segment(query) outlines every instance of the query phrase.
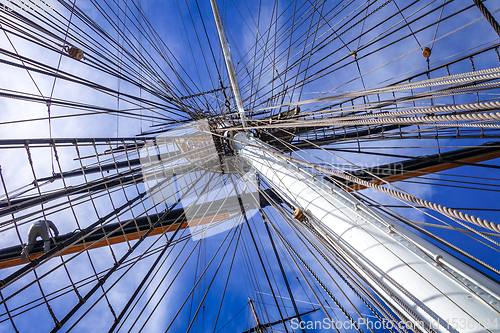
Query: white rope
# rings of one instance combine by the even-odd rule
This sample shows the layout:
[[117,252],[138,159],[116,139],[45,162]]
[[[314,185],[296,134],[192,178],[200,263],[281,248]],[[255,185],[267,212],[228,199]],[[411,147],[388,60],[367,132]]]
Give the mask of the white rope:
[[439,122],[460,121],[496,121],[500,120],[500,112],[495,112],[491,113],[480,113],[458,114],[431,116],[400,118],[389,118],[366,120],[342,121],[330,120],[323,122],[323,124],[343,126],[360,125],[383,124],[420,124],[429,122],[440,123],[439,125],[447,126],[466,127],[500,128],[500,125],[496,124],[476,124],[472,123],[458,124],[442,124]]
[[374,189],[387,194],[391,196],[431,209],[449,217],[454,218],[468,222],[500,233],[500,225],[465,213],[418,198],[408,193],[404,193],[369,182],[347,173],[343,173],[319,166],[290,156],[286,156],[281,153],[259,146],[247,144],[248,145],[280,157],[284,159],[299,163],[312,168],[318,171],[341,178],[356,183],[365,187]]
[[254,112],[290,106],[294,106],[343,99],[360,97],[370,95],[399,92],[407,90],[412,90],[435,87],[439,86],[457,84],[463,85],[462,84],[488,80],[492,80],[500,78],[500,67],[496,67],[487,69],[452,75],[409,83],[365,90],[349,93],[340,94],[331,96],[321,97],[303,101],[289,103],[252,110],[246,112]]

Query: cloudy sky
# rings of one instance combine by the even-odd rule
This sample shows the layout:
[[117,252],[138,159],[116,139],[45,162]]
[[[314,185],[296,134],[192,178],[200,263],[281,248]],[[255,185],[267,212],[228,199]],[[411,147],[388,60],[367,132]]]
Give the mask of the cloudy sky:
[[[0,12],[2,61],[0,76],[0,135],[2,139],[69,138],[131,138],[151,130],[168,137],[169,129],[186,124],[191,115],[224,115],[236,111],[232,98],[228,107],[225,98],[232,94],[209,1],[125,1],[59,1],[41,11],[42,2],[31,2],[32,9],[24,11],[13,4],[11,12]],[[246,110],[252,115],[267,107],[389,85],[497,43],[498,38],[476,8],[461,0],[442,7],[440,1],[413,4],[409,1],[375,2],[352,1],[334,2],[309,0],[268,2],[218,1]],[[80,332],[108,330],[155,261],[159,260],[123,321],[122,331],[144,332],[183,331],[191,324],[191,331],[243,331],[255,325],[248,303],[248,296],[257,301],[256,310],[264,323],[295,314],[265,225],[256,210],[250,210],[246,218],[232,218],[209,235],[191,237],[192,229],[181,230],[166,252],[158,256],[174,233],[152,236],[141,242],[126,261],[65,324],[62,330]],[[138,240],[51,259],[3,290],[2,297],[11,296],[6,303],[14,315],[14,326],[2,309],[0,331],[11,332],[49,331],[55,326],[51,311],[60,321],[96,283],[96,275],[102,277]],[[39,196],[32,181],[65,171],[87,169],[142,157],[137,148],[105,155],[108,151],[135,141],[131,140],[57,145],[56,150],[35,144],[0,147],[0,165],[11,199]],[[85,228],[152,186],[140,182],[91,194],[82,193],[40,204],[1,218],[0,242],[3,248],[22,244],[32,222],[45,217],[55,222],[62,235]],[[497,169],[466,166],[413,182],[397,183],[397,187],[418,197],[450,207],[484,209],[468,212],[495,222],[498,213],[487,209],[496,207],[499,175]],[[361,151],[407,156],[422,156],[483,143],[488,139],[398,139],[383,141],[348,141],[329,146],[359,152],[298,152],[293,155],[313,162],[351,169],[372,167],[402,159],[398,157],[363,155]],[[319,308],[315,293],[333,318],[345,320],[345,316],[305,270],[301,268],[314,290],[313,294],[274,230],[272,236],[300,312]],[[177,176],[164,189],[169,193],[198,181],[195,189],[208,188],[200,198],[207,201],[229,197],[235,186],[230,178],[193,172]],[[279,212],[269,207],[264,209],[276,230],[285,235],[323,281],[331,279]],[[499,66],[498,54],[494,49],[432,72],[431,78]],[[164,211],[173,202],[147,198],[110,217],[105,223],[125,222]],[[499,268],[497,249],[478,245],[466,235],[433,229],[435,233]],[[116,168],[106,171],[41,183],[40,192],[45,194],[118,175]],[[333,276],[346,296],[331,282],[328,286],[355,319],[359,317],[353,306],[369,319],[374,316],[337,276]],[[418,101],[413,107],[473,102],[497,98],[495,89],[483,94],[468,94]],[[415,209],[394,208],[397,213],[417,222],[437,223],[435,219]],[[402,205],[399,201],[369,189],[359,192],[385,205]],[[360,105],[391,98],[390,94],[355,99],[353,104]],[[84,50],[84,58],[79,61],[65,55],[71,45]],[[301,113],[312,112],[332,104],[315,102],[302,106]],[[421,54],[423,47],[433,48],[429,65]],[[18,270],[21,265],[1,270],[2,279]],[[183,199],[177,208],[188,209],[193,200]],[[478,183],[491,185],[487,191],[471,189]],[[309,317],[320,321],[326,316],[320,310]],[[242,178],[234,180],[239,191],[246,189]],[[457,181],[458,188],[444,182],[445,178]],[[193,163],[187,157],[175,163]],[[497,167],[498,160],[484,162]],[[472,183],[464,188],[463,178]],[[411,30],[403,25],[411,20]],[[414,80],[429,79],[424,74]]]

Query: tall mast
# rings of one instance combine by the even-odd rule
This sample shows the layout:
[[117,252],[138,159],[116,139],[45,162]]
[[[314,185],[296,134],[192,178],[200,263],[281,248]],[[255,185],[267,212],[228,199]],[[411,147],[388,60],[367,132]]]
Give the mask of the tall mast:
[[261,324],[255,309],[253,303],[252,299],[249,296],[249,303],[253,314],[256,320],[257,326],[257,332],[262,333],[263,333],[262,327],[262,324]]
[[475,332],[488,330],[485,321],[493,322],[499,315],[499,299],[500,291],[498,285],[435,246],[374,211],[340,189],[308,172],[296,164],[269,152],[270,147],[247,133],[240,132],[235,137],[234,145],[240,156],[253,166],[266,181],[286,200],[302,210],[308,217],[315,231],[313,235],[328,248],[342,253],[354,268],[357,274],[370,283],[373,289],[387,300],[392,310],[401,313],[410,321],[424,331],[446,332],[458,328],[452,318],[469,323],[467,327],[460,326],[460,332]]
[[230,81],[237,105],[238,112],[240,116],[243,128],[245,128],[247,119],[243,106],[241,95],[236,76],[232,63],[230,50],[224,32],[219,12],[217,5],[216,0],[210,0],[211,4],[219,37]]

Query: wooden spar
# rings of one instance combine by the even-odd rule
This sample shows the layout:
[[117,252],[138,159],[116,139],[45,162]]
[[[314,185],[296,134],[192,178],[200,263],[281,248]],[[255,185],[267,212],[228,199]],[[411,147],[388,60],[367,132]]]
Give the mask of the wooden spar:
[[[479,147],[460,149],[445,153],[422,157],[376,167],[368,171],[378,170],[394,172],[394,174],[377,174],[380,179],[372,177],[371,181],[375,184],[382,184],[386,182],[392,183],[442,171],[450,170],[462,166],[482,162],[500,157],[500,147],[492,146],[500,143],[495,142],[491,144]],[[0,252],[0,269],[14,266],[22,264],[20,260],[20,246],[11,257],[7,259],[3,259]],[[134,240],[139,238],[145,231],[138,232],[136,231],[126,235],[118,235],[108,238],[110,244],[115,244],[129,240]],[[61,252],[65,255],[81,251],[86,247],[82,244],[77,244]],[[218,214],[200,220],[200,224],[210,223],[206,219],[214,218],[214,222],[222,220],[226,218],[224,214]],[[164,232],[168,232],[179,225],[175,223],[175,227],[169,227],[166,231],[164,225],[153,231],[151,235],[156,235]],[[357,184],[348,184],[347,191],[352,192],[364,189],[364,186]],[[109,244],[104,240],[93,242],[91,248],[97,248]],[[42,252],[31,254],[32,259],[37,258],[43,254]],[[261,205],[268,205],[265,201],[261,200]],[[181,229],[187,228],[185,221]],[[277,201],[281,201],[278,197],[273,199]],[[398,169],[397,164],[403,166]],[[365,176],[369,174],[365,172]],[[423,161],[423,164],[418,164]]]
[[[370,168],[353,172],[354,175],[377,185],[405,180],[439,172],[453,169],[458,167],[470,165],[498,158],[500,158],[500,151],[499,142],[493,142],[494,146],[487,145],[476,147],[456,150],[435,155],[425,156]],[[346,189],[349,193],[367,188],[358,184],[350,183]]]
[[256,329],[257,327],[256,331],[259,333],[263,333],[262,326],[256,312],[254,307],[253,302],[249,296],[249,303],[253,314],[257,324]]
[[[143,231],[124,234],[117,234],[97,241],[86,243],[78,243],[63,250],[60,254],[65,255],[106,246],[109,244],[115,244],[138,239],[144,235],[147,231]],[[214,222],[218,222],[230,218],[230,213],[217,214],[219,215],[209,216],[204,218],[192,220],[189,223],[184,221],[181,226],[180,229],[209,224]],[[19,253],[19,254],[16,258],[0,261],[0,269],[11,267],[23,264],[20,257],[20,247],[16,247]],[[175,231],[178,227],[180,223],[174,223],[166,227],[162,225],[154,229],[150,236],[162,234],[169,232]],[[40,257],[44,252],[39,251],[36,253],[30,254],[30,259],[35,259]],[[42,241],[38,241],[39,245],[41,245]]]
[[[137,239],[144,235],[150,227],[150,223],[155,223],[160,215],[138,217],[132,222],[128,223],[118,222],[108,224],[102,227],[97,227],[95,231],[87,236],[81,241],[70,247],[64,249],[60,252],[64,255],[79,252],[85,249],[92,249],[108,245],[108,243],[114,244]],[[199,211],[201,216],[194,216],[188,221],[184,213],[184,209],[176,209],[171,211],[150,235],[158,235],[164,233],[174,231],[181,224],[181,229],[202,225],[206,225],[212,222],[219,222],[228,219],[235,213],[241,212],[241,208],[238,204],[234,206],[228,203],[227,197],[225,198],[191,207],[193,211]],[[265,190],[260,194],[248,193],[240,195],[246,203],[252,204],[246,209],[269,206],[269,201],[280,202],[282,201],[272,190]],[[20,256],[23,247],[19,245],[0,250],[0,269],[14,266],[21,265]],[[33,259],[40,257],[43,253],[43,241],[37,241],[29,257]],[[55,237],[56,243],[61,243],[66,239],[73,236],[73,232]],[[254,202],[250,201],[250,198],[258,199]]]

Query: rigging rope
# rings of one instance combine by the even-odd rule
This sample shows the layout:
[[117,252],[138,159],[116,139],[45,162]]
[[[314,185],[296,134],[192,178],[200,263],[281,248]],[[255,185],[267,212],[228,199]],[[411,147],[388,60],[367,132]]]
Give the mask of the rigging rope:
[[390,195],[394,197],[426,207],[441,213],[446,216],[458,219],[486,228],[500,233],[500,224],[492,222],[457,211],[453,209],[432,203],[423,199],[418,198],[408,193],[404,193],[363,180],[355,176],[319,166],[313,163],[307,162],[294,157],[285,155],[263,147],[250,144],[248,145],[252,147],[272,154],[287,160],[302,164],[312,168],[318,171],[348,180],[366,187],[375,189],[379,191]]
[[493,16],[489,11],[484,5],[482,1],[483,0],[473,0],[475,5],[476,5],[483,15],[493,28],[500,38],[500,26]]

